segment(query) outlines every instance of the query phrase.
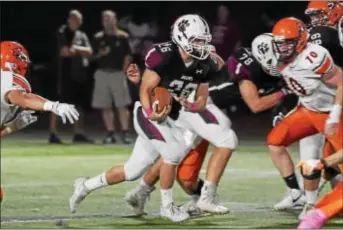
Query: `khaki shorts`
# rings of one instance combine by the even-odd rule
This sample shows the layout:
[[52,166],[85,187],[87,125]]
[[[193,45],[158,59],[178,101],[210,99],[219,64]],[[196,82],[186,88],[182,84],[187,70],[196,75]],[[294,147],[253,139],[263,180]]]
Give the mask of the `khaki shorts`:
[[110,108],[114,105],[117,108],[122,108],[131,104],[131,99],[129,91],[125,74],[121,71],[111,71],[97,70],[94,75],[95,81],[92,102],[92,107],[98,109],[105,109]]

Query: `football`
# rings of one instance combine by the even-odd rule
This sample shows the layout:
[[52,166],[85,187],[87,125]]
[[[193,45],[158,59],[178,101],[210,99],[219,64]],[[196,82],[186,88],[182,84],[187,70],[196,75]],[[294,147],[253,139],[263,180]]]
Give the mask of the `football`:
[[157,107],[157,112],[159,113],[163,111],[164,107],[165,107],[172,104],[172,97],[168,90],[165,88],[161,87],[157,87],[153,89],[151,96],[151,104],[152,104],[157,101],[159,102],[158,106]]

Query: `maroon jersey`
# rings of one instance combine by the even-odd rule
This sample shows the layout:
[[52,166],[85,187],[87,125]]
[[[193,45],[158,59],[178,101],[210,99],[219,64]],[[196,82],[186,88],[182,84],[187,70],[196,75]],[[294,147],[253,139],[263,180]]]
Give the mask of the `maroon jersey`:
[[[160,81],[159,86],[167,88],[173,96],[187,98],[192,91],[196,90],[199,84],[209,82],[212,77],[216,76],[216,72],[218,72],[218,61],[210,56],[204,60],[197,60],[193,59],[193,62],[186,66],[180,55],[178,48],[174,42],[166,42],[165,43],[155,44],[148,52],[145,59],[145,64],[146,68],[155,71],[159,76],[161,80]],[[172,106],[172,110],[171,114],[175,114],[181,107],[175,101]]]

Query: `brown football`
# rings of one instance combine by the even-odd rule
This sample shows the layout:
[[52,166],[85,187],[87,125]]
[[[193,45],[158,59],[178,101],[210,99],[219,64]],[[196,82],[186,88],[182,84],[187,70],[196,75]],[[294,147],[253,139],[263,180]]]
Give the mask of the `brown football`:
[[159,101],[159,103],[157,107],[157,112],[159,113],[163,111],[164,107],[165,107],[172,104],[172,97],[168,90],[165,88],[161,87],[157,87],[153,89],[151,96],[151,103],[152,105],[155,101]]

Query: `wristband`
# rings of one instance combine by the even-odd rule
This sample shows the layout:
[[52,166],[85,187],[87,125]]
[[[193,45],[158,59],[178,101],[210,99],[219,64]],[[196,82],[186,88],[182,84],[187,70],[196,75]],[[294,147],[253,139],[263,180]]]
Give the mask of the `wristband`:
[[277,93],[281,99],[286,95],[284,91],[282,90],[278,91]]
[[342,107],[340,105],[337,104],[333,105],[333,106],[329,115],[329,119],[330,123],[338,123],[339,121],[342,110]]
[[43,106],[43,110],[46,111],[52,111],[53,106],[54,102],[50,101],[46,101]]
[[196,111],[197,109],[197,104],[195,103],[190,103],[188,107],[188,110],[192,112]]
[[151,115],[153,111],[152,108],[149,107],[149,108],[144,109],[145,114],[146,112],[147,117],[151,117],[149,116]]

